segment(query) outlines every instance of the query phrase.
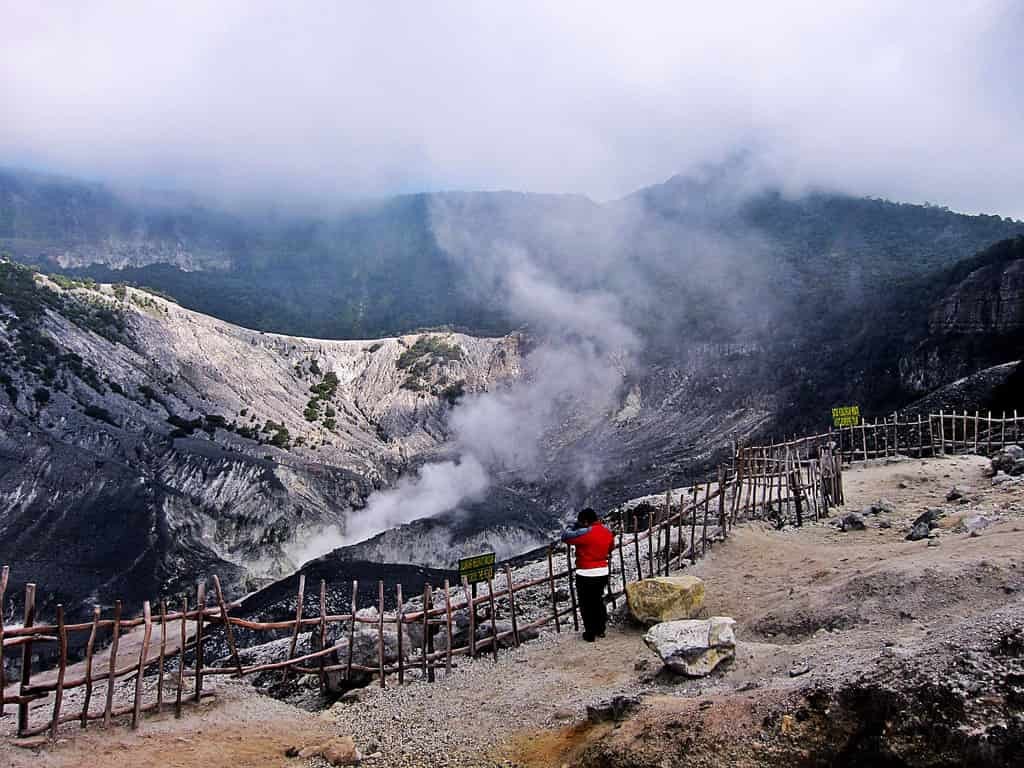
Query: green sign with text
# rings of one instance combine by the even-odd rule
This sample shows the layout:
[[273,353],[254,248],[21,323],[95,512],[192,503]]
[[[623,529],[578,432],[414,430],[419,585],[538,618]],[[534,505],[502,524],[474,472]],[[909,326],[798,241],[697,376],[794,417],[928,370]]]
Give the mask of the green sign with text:
[[835,428],[858,426],[860,423],[860,415],[859,406],[855,405],[851,406],[833,407],[832,409],[833,424]]
[[495,565],[496,559],[493,552],[460,559],[459,564],[459,573],[460,581],[464,576],[470,584],[489,580],[494,578]]

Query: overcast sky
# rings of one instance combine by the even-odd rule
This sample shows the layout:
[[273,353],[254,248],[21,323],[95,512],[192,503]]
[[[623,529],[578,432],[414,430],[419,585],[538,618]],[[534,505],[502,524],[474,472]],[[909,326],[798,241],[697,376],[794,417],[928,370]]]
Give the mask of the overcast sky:
[[605,200],[746,150],[769,176],[797,190],[808,184],[1024,218],[1024,4],[1018,0],[791,1],[639,2],[304,2],[31,2],[0,0],[0,163],[137,183],[172,185],[215,194],[342,198],[444,188],[493,188],[582,193]]

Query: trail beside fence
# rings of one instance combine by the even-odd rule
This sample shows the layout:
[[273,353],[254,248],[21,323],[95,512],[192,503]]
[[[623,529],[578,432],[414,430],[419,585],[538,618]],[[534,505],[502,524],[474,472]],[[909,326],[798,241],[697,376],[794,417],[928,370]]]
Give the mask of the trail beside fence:
[[[481,595],[466,581],[425,586],[416,606],[397,583],[391,596],[379,580],[373,605],[359,605],[359,582],[352,582],[351,604],[343,614],[327,611],[327,580],[320,580],[317,612],[306,615],[306,577],[299,574],[294,619],[261,622],[230,615],[240,604],[226,602],[218,576],[197,583],[195,595],[176,604],[145,602],[141,617],[124,618],[119,600],[107,618],[97,606],[89,622],[67,624],[60,604],[51,623],[36,623],[36,584],[25,585],[23,624],[5,628],[1,619],[11,570],[5,565],[0,573],[0,643],[4,649],[20,648],[21,666],[16,694],[9,694],[0,664],[0,715],[11,705],[17,707],[17,736],[56,735],[61,724],[78,723],[81,729],[98,720],[108,727],[115,718],[126,718],[137,729],[145,712],[172,711],[180,718],[187,704],[202,699],[205,677],[222,675],[241,677],[278,671],[284,680],[291,675],[315,676],[323,690],[333,674],[345,682],[369,675],[382,687],[415,679],[433,682],[438,674],[451,674],[459,656],[496,658],[501,645],[519,646],[527,634],[550,625],[555,632],[580,628],[571,546],[551,544],[541,560],[514,569],[506,564],[481,584]],[[899,454],[918,457],[957,452],[991,453],[1021,439],[1024,422],[1019,417],[940,413],[914,419],[891,418],[784,442],[736,448],[732,464],[719,466],[714,477],[687,489],[676,503],[669,487],[662,503],[615,509],[605,516],[615,535],[607,600],[616,605],[630,582],[685,569],[727,536],[737,522],[754,517],[798,525],[827,516],[830,509],[843,503],[843,464]],[[244,630],[247,636],[289,637],[289,652],[283,660],[245,663],[235,632]],[[354,655],[357,628],[376,633],[376,657],[371,665]],[[124,632],[139,628],[143,634],[137,653],[125,664],[118,647]],[[213,630],[222,631],[228,654],[218,661],[205,658]],[[56,646],[55,669],[40,671],[32,649]],[[69,636],[86,637],[84,661],[72,666],[68,657]],[[114,706],[116,684],[134,681],[130,705]],[[65,711],[65,695],[74,689],[83,695],[73,711]],[[299,636],[310,632],[310,652],[299,653]],[[455,642],[460,624],[468,621],[465,645]],[[110,647],[101,655],[98,640],[110,633]],[[146,701],[145,677],[155,683],[154,695]],[[52,696],[52,706],[42,706]]]

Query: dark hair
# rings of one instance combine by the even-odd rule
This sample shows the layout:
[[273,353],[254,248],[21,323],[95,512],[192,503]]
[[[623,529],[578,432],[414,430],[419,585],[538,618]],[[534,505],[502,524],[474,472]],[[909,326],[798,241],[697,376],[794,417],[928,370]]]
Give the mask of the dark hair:
[[594,509],[590,507],[586,507],[579,512],[578,518],[580,522],[590,524],[597,523],[598,517]]

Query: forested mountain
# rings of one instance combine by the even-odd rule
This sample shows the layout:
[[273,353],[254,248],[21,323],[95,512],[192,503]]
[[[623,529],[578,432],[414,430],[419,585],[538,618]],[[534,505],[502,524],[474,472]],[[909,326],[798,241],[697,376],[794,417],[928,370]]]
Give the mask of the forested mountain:
[[864,309],[880,291],[901,287],[1024,230],[1024,224],[994,216],[968,216],[937,208],[818,192],[791,199],[772,189],[736,190],[726,172],[698,181],[679,177],[603,206],[578,196],[478,192],[402,196],[351,207],[333,216],[312,217],[281,213],[227,213],[199,203],[168,198],[120,196],[98,185],[9,171],[0,173],[0,247],[20,261],[102,280],[149,286],[167,293],[186,306],[255,329],[328,338],[367,338],[444,325],[477,333],[505,333],[519,322],[492,294],[491,273],[481,280],[438,231],[455,229],[472,240],[473,260],[492,247],[523,247],[535,261],[575,286],[609,288],[630,303],[630,312],[653,333],[733,340],[761,332],[770,320],[773,333],[785,333],[798,318],[803,329],[844,308]]

